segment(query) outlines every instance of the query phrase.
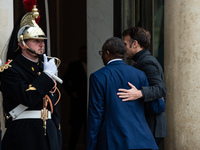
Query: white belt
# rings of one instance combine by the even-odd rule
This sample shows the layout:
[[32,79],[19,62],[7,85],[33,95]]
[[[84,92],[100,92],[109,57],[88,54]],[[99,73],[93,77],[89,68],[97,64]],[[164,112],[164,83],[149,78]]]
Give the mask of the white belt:
[[[15,118],[13,118],[13,120],[24,119],[41,119],[41,111],[39,110],[27,110],[29,111],[25,111],[23,112]],[[52,112],[48,111],[48,119],[51,119],[51,113]]]

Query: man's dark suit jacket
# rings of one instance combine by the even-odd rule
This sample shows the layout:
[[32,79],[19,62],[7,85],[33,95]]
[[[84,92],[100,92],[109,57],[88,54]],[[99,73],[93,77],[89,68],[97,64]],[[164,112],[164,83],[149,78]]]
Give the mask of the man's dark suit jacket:
[[[143,50],[137,53],[133,58],[133,59],[135,62],[133,66],[145,72],[146,75],[148,79],[149,85],[151,87],[141,87],[144,98],[144,101],[149,101],[163,97],[165,98],[166,96],[166,88],[164,82],[164,76],[163,71],[161,66],[155,57],[153,57],[149,51],[145,49],[143,49]],[[166,116],[165,112],[162,113],[157,115],[153,114],[146,113],[146,118],[150,128],[152,131],[152,132],[156,138],[166,137],[167,135],[167,125]]]
[[119,88],[130,88],[127,83],[130,82],[134,84],[138,89],[142,86],[148,86],[148,82],[145,73],[133,67],[128,65],[121,60],[117,60],[110,63],[106,66],[92,74],[91,74],[90,78],[89,91],[89,102],[87,131],[87,135],[86,150],[117,150],[140,149],[158,149],[153,136],[149,128],[145,118],[144,109],[144,100],[139,100],[123,102],[118,96],[117,93]]

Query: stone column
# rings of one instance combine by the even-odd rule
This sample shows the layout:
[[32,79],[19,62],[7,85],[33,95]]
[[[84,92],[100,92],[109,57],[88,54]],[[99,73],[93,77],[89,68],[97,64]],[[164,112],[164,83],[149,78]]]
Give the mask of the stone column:
[[165,80],[167,91],[167,108],[166,108],[168,127],[168,136],[165,140],[165,150],[199,150],[200,148],[200,83],[200,33],[199,35],[200,27],[200,8],[199,3],[195,0],[165,0],[165,13],[164,38],[165,44],[164,51],[165,51],[164,55],[165,65],[164,64],[165,72]]
[[87,0],[87,65],[88,85],[88,89],[89,87],[89,78],[90,74],[96,71],[104,66],[101,57],[98,52],[102,49],[102,46],[106,39],[113,36],[113,0]]
[[[11,34],[13,27],[13,0],[0,0],[0,33],[1,38],[0,39],[0,58],[2,59],[3,63],[5,63],[6,55],[5,55],[7,50],[6,48],[8,40]],[[2,103],[2,95],[0,91],[0,119],[2,132],[4,133],[5,129],[4,124],[3,110]]]
[[87,42],[88,54],[87,52],[88,58],[88,77],[93,72],[99,69],[104,66],[102,61],[101,57],[98,52],[99,51],[101,50],[103,44],[108,38],[113,36],[113,0],[87,0]]

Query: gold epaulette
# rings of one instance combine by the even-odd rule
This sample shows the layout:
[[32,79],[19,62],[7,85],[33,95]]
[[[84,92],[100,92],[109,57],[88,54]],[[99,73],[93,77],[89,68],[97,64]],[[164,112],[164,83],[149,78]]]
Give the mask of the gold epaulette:
[[3,72],[4,70],[10,68],[8,67],[13,67],[9,64],[14,60],[9,60],[5,63],[6,64],[0,67],[0,72]]

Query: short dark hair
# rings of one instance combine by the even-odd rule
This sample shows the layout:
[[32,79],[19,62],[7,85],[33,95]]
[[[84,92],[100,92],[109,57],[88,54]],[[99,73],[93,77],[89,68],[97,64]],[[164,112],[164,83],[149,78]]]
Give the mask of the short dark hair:
[[132,40],[131,43],[135,40],[137,41],[142,48],[149,49],[150,45],[151,36],[150,32],[140,27],[132,27],[123,31],[123,36],[127,36],[128,35],[130,36]]
[[122,56],[123,58],[126,51],[126,48],[123,40],[117,37],[111,37],[109,38],[105,41],[105,42],[102,47],[102,51],[104,51],[108,50],[113,56],[122,58]]

